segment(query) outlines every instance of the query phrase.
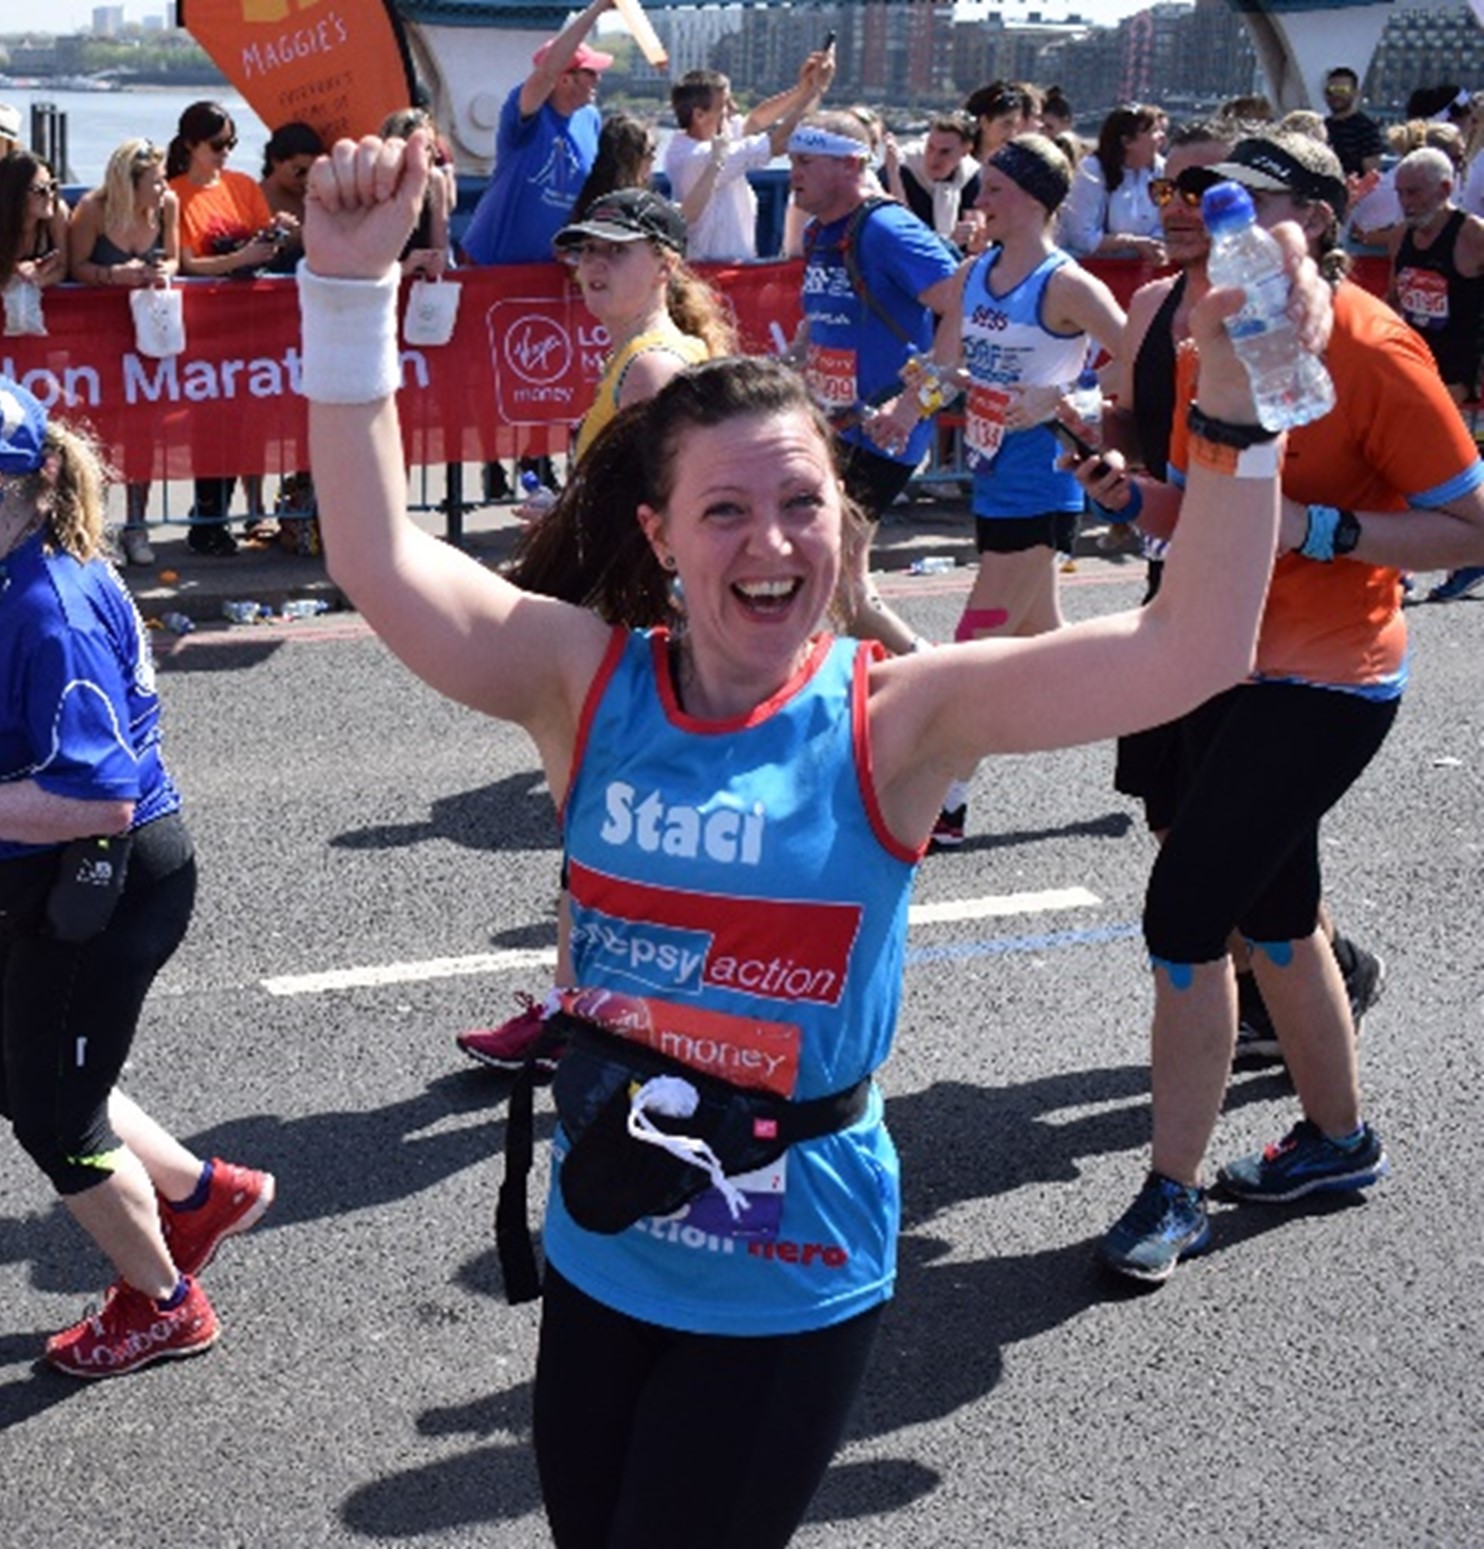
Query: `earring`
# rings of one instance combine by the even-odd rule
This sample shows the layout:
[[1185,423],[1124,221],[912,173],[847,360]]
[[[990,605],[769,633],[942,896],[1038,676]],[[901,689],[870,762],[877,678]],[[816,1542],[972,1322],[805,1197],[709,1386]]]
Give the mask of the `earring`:
[[682,579],[677,574],[672,576],[668,584],[667,593],[669,603],[673,611],[678,614],[684,614],[686,602]]
[[662,567],[668,571],[674,572],[676,569],[676,561],[673,555],[665,555],[661,561]]

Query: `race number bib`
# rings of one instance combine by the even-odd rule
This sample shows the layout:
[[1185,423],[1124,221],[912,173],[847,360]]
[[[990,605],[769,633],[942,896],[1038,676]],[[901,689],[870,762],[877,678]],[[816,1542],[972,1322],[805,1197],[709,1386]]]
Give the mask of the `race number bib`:
[[858,402],[857,377],[857,354],[852,349],[823,346],[811,343],[807,346],[804,373],[809,392],[815,402],[828,411],[848,410]]
[[1011,395],[1004,390],[975,382],[968,391],[965,415],[965,441],[970,451],[983,461],[990,461],[1000,449],[1006,430],[1005,418],[1012,401]]
[[1447,277],[1434,271],[1405,268],[1397,275],[1397,291],[1399,308],[1403,315],[1414,327],[1427,330],[1446,328],[1449,318]]

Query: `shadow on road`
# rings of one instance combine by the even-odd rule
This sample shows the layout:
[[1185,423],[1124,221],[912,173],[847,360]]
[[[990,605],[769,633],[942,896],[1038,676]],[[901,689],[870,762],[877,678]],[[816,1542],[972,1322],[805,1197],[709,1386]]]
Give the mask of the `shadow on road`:
[[[516,850],[559,849],[560,841],[553,805],[542,772],[531,769],[471,791],[440,798],[431,805],[427,818],[419,822],[376,825],[347,831],[328,840],[332,847],[351,850],[395,850],[442,839],[483,853]],[[555,865],[548,885],[553,894],[557,885]]]
[[[962,1260],[956,1245],[930,1231],[934,1218],[968,1201],[990,1198],[1036,1182],[1074,1183],[1088,1157],[1139,1149],[1147,1140],[1147,1068],[1140,1064],[1077,1072],[997,1089],[949,1081],[887,1103],[888,1119],[902,1156],[906,1188],[897,1299],[883,1323],[870,1372],[848,1434],[855,1440],[879,1438],[975,1405],[1001,1380],[1004,1348],[1068,1322],[1109,1297],[1112,1288],[1093,1266],[1091,1243],[1107,1222],[1089,1222],[1091,1237],[1044,1251]],[[530,1383],[524,1381],[457,1408],[425,1411],[413,1422],[420,1436],[467,1436],[482,1444],[465,1453],[380,1477],[349,1494],[340,1517],[353,1532],[372,1538],[407,1538],[469,1523],[512,1521],[539,1509],[539,1491],[528,1440]],[[891,1512],[933,1492],[939,1475],[918,1459],[877,1459],[832,1468],[809,1514],[812,1522],[848,1521]],[[467,1289],[498,1300],[503,1294],[492,1249],[465,1262],[456,1278]],[[1227,1098],[1229,1108],[1284,1095],[1288,1087],[1282,1074],[1235,1080]],[[1290,1212],[1248,1212],[1233,1235],[1218,1230],[1217,1249],[1281,1225]]]

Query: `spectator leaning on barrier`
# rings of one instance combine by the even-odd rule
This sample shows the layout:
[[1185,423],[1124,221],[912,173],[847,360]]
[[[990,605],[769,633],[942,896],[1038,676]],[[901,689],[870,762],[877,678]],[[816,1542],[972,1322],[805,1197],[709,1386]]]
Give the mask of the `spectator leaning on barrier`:
[[463,236],[463,250],[470,262],[481,265],[549,262],[553,236],[571,217],[577,195],[595,159],[601,122],[595,102],[601,72],[610,67],[614,56],[589,47],[584,39],[614,0],[594,0],[534,54],[531,74],[509,93],[502,107],[496,138],[494,171]]
[[[72,278],[81,284],[135,289],[168,282],[179,266],[179,202],[165,180],[164,152],[146,139],[134,138],[121,143],[110,156],[102,186],[84,193],[74,211],[71,232]],[[145,523],[149,481],[130,481],[126,486],[126,521],[119,538],[122,555],[128,564],[147,566],[155,561]]]
[[801,65],[796,85],[758,104],[744,117],[737,113],[728,77],[711,69],[686,73],[671,91],[671,104],[679,129],[666,146],[664,169],[691,232],[690,255],[693,260],[743,260],[756,258],[757,198],[747,178],[748,171],[761,169],[785,150],[790,132],[823,98],[836,71],[834,49],[810,53]]
[[[271,263],[298,224],[290,214],[274,214],[255,178],[226,168],[227,159],[238,142],[235,126],[226,109],[213,101],[197,101],[182,113],[165,162],[171,188],[180,201],[181,267],[185,274],[213,278],[252,277]],[[196,553],[230,558],[238,547],[226,524],[235,477],[222,478],[197,478],[188,544]],[[262,521],[261,477],[253,476],[244,479],[252,525]]]
[[325,148],[317,132],[309,124],[295,121],[276,127],[264,147],[261,188],[270,210],[275,217],[288,216],[294,224],[283,228],[285,235],[277,254],[267,267],[268,272],[291,273],[303,252],[298,228],[304,217],[304,192],[309,169]]
[[[6,292],[6,331],[44,332],[38,292],[68,278],[69,210],[60,194],[56,178],[46,163],[28,151],[16,151],[0,160],[0,292]],[[22,288],[30,292],[32,304],[18,305]],[[12,326],[12,315],[21,320],[26,326]]]

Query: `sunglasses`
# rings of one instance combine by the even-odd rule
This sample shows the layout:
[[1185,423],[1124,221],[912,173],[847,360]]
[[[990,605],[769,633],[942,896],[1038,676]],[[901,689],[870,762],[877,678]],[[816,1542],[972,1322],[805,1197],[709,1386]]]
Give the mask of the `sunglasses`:
[[1201,210],[1203,193],[1223,180],[1219,175],[1205,168],[1191,168],[1184,171],[1175,179],[1161,177],[1151,181],[1149,188],[1151,198],[1158,208],[1166,208],[1178,195],[1187,208]]
[[54,181],[31,185],[29,191],[33,196],[46,197],[52,197],[56,194],[58,186]]
[[218,153],[229,152],[237,147],[238,141],[235,136],[225,136],[210,140],[208,144],[211,150]]

